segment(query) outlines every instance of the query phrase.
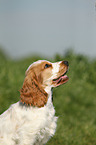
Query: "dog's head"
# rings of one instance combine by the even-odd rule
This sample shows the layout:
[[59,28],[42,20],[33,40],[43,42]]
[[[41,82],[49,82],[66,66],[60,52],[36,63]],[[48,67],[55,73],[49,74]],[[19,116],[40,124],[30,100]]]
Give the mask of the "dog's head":
[[59,61],[61,62],[52,63],[48,61],[43,60],[39,60],[39,61],[32,63],[28,68],[26,72],[26,74],[22,89],[20,91],[21,102],[31,105],[39,107],[43,107],[47,102],[48,98],[48,94],[45,90],[46,87],[53,88],[51,87],[56,87],[67,82],[68,80],[68,78],[66,74],[68,70],[68,61]]

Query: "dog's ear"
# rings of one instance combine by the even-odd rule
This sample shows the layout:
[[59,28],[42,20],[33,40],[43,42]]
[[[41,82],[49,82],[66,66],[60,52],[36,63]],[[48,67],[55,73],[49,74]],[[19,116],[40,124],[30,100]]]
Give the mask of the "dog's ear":
[[31,105],[34,106],[38,107],[42,107],[47,103],[48,95],[43,88],[39,82],[34,74],[35,73],[30,73],[32,74],[27,75],[25,78],[22,89],[20,91],[20,100],[21,102],[31,106]]

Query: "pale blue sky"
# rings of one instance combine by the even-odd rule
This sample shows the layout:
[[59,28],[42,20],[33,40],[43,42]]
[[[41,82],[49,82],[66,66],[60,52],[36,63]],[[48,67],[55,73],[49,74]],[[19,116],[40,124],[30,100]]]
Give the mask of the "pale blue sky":
[[76,52],[78,53],[82,53],[86,54],[90,56],[95,56],[96,58],[96,11],[95,6],[96,0],[0,0],[0,44],[11,57],[16,58],[20,58],[27,55],[37,53],[46,56],[53,56],[57,53],[62,54],[64,54],[64,50],[67,48],[73,47]]

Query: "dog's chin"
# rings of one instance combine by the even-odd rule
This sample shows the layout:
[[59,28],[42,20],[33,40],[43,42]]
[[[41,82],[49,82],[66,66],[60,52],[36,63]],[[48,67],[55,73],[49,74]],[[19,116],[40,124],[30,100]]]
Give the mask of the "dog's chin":
[[56,87],[66,83],[69,79],[67,75],[64,74],[59,77],[55,79],[54,78],[52,82],[54,87]]

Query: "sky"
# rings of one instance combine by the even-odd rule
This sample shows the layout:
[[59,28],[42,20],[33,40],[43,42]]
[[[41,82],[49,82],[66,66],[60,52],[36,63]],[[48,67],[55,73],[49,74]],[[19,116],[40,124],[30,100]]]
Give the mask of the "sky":
[[73,48],[76,53],[81,53],[92,57],[96,57],[96,0],[0,0],[0,45],[8,55],[14,59],[16,59],[24,57],[30,55],[39,54],[43,56],[53,57],[54,55],[58,53],[60,54],[64,54],[66,49]]

